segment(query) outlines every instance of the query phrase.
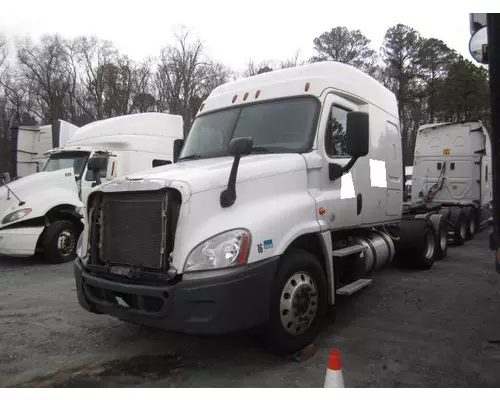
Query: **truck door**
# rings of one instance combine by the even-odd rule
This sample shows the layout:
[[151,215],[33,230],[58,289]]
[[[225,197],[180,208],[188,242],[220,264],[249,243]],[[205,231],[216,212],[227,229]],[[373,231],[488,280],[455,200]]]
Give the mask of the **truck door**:
[[320,171],[319,183],[326,210],[329,217],[328,219],[331,230],[339,229],[351,226],[359,226],[362,222],[362,197],[361,188],[363,171],[359,168],[361,163],[355,163],[351,170],[340,178],[331,181],[329,174],[329,164],[333,163],[343,166],[347,165],[351,157],[343,152],[343,140],[346,130],[346,120],[348,111],[358,111],[357,105],[335,94],[331,93],[326,97],[320,119],[318,139],[318,149],[322,157],[322,167]]

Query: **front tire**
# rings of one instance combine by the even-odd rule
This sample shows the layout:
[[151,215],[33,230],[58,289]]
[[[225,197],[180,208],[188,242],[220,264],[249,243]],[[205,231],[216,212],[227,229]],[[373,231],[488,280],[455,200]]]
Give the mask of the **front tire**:
[[296,249],[290,249],[282,258],[273,283],[270,308],[270,318],[261,332],[260,336],[266,346],[280,354],[289,354],[297,351],[312,343],[322,327],[327,309],[327,285],[325,273],[318,259],[312,254],[304,250]]
[[49,263],[56,264],[64,263],[74,260],[76,257],[76,247],[79,231],[76,225],[70,221],[64,220],[57,221],[54,221],[46,230],[44,238],[44,254],[45,258]]

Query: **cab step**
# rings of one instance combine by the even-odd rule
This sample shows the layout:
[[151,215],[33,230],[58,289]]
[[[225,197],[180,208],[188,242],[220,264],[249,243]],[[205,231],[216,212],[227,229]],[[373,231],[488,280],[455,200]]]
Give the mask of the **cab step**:
[[360,245],[355,245],[332,251],[332,256],[340,258],[341,257],[345,257],[354,254],[359,253],[365,250],[367,246],[363,244],[358,244]]
[[359,279],[355,281],[336,290],[336,294],[349,296],[366,287],[372,283],[372,279]]

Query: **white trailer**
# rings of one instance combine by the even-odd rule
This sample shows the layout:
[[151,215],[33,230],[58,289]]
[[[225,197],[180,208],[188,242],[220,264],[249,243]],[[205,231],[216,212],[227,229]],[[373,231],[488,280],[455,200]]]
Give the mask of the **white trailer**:
[[491,145],[488,133],[481,121],[468,121],[464,122],[432,124],[421,126],[418,131],[415,146],[411,198],[411,204],[423,204],[440,206],[440,213],[444,215],[451,224],[449,235],[450,241],[459,245],[472,238],[479,229],[487,225],[492,211],[491,207],[492,195]]
[[120,176],[162,165],[173,163],[175,147],[182,143],[183,133],[183,120],[181,116],[159,113],[143,113],[107,119],[91,123],[79,129],[66,141],[66,145],[51,150],[46,153],[48,158],[42,172],[33,174],[0,187],[0,254],[14,256],[31,256],[38,250],[43,252],[47,260],[54,263],[71,261],[76,255],[76,243],[83,226],[79,212],[88,194],[94,186]]
[[[18,179],[39,172],[45,163],[46,159],[46,152],[52,148],[52,124],[38,126],[22,125],[16,128],[13,136],[16,170],[12,178]],[[77,126],[59,119],[59,143],[63,146],[78,128]]]
[[431,223],[432,212],[416,212],[402,207],[403,173],[400,128],[396,98],[392,92],[366,74],[348,65],[332,62],[322,62],[262,74],[222,85],[215,89],[201,106],[176,164],[125,176],[95,188],[87,200],[86,226],[80,237],[74,268],[79,304],[89,312],[112,315],[122,320],[174,331],[215,334],[254,328],[276,350],[290,352],[308,345],[320,331],[327,307],[335,305],[338,296],[351,295],[371,283],[370,274],[400,256],[408,264],[418,269],[428,269],[434,265],[441,225]]

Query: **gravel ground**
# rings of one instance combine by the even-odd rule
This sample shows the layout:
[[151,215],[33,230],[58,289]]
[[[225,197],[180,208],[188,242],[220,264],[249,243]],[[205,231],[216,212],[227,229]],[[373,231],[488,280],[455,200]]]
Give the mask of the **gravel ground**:
[[114,387],[133,386],[164,387],[322,387],[329,348],[340,348],[346,387],[500,387],[500,275],[495,272],[492,252],[488,249],[487,232],[483,232],[463,247],[450,248],[447,259],[438,263],[430,271],[418,272],[390,267],[373,275],[373,285],[338,304],[336,320],[331,319],[318,339],[316,352],[312,358],[300,363],[277,357],[262,350],[250,339],[243,336],[217,337],[198,337],[169,333],[128,324],[108,317],[89,314],[78,306],[71,265],[46,265],[35,259],[0,258],[0,386]]

